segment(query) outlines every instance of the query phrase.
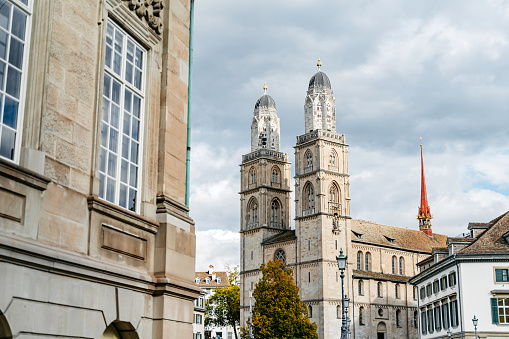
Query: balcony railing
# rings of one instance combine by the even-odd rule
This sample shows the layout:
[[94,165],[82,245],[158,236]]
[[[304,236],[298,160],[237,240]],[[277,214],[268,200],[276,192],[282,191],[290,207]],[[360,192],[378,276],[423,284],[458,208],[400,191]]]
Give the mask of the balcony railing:
[[248,223],[247,225],[247,229],[251,229],[256,228],[258,227],[258,223]]
[[304,209],[302,215],[304,216],[308,216],[314,214],[315,214],[315,209],[313,208],[307,208],[309,209]]
[[332,214],[337,213],[341,215],[341,204],[337,202],[329,202],[328,205],[328,209],[330,214]]
[[279,188],[281,187],[281,183],[275,182],[271,182],[271,186],[274,187]]
[[304,169],[304,173],[308,173],[313,171],[313,166],[305,166]]
[[283,227],[282,223],[278,222],[270,222],[270,226],[273,228],[280,228],[282,229]]

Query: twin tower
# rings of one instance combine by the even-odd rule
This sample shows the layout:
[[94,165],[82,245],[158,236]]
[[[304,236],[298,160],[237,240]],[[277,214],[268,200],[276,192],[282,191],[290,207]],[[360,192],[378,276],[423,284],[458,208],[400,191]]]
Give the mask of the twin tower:
[[290,165],[287,153],[280,152],[280,125],[275,102],[267,93],[267,85],[264,86],[265,93],[256,101],[251,128],[251,153],[243,155],[241,167],[241,227],[241,322],[244,326],[249,316],[249,297],[255,283],[261,278],[260,265],[270,260],[281,259],[294,270],[294,277],[300,289],[300,296],[307,306],[317,324],[320,338],[328,337],[328,317],[336,319],[336,307],[341,294],[337,280],[337,264],[335,258],[340,248],[347,249],[350,235],[350,210],[348,160],[348,146],[345,142],[345,135],[336,133],[336,120],[335,101],[329,78],[320,69],[320,59],[317,64],[318,72],[311,77],[304,102],[305,134],[298,136],[295,147],[295,229],[291,230]]

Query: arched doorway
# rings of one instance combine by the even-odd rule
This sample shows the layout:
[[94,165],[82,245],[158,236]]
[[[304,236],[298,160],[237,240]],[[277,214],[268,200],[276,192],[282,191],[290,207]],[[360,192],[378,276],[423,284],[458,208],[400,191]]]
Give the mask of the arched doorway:
[[9,325],[5,316],[1,311],[0,314],[0,339],[12,339],[12,333]]
[[387,330],[386,331],[386,326],[385,322],[379,322],[377,326],[377,339],[384,339],[386,338],[386,334]]
[[119,321],[115,321],[109,325],[102,334],[101,339],[140,339],[134,327],[131,323]]

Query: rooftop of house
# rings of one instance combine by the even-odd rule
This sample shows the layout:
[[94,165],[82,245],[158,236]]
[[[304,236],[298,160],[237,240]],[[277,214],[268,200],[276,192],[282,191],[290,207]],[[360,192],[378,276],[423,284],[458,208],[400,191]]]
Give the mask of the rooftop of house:
[[[199,286],[203,288],[225,287],[229,287],[230,285],[227,272],[223,271],[214,271],[210,270],[206,272],[195,272],[195,283]],[[213,267],[210,268],[213,269]]]
[[430,237],[419,230],[410,229],[399,227],[380,224],[356,219],[352,219],[351,224],[351,229],[353,233],[352,238],[352,242],[396,248],[400,249],[427,253],[431,253],[433,248],[437,248],[446,247],[447,236],[435,233]]
[[482,233],[469,245],[457,252],[459,254],[486,254],[509,253],[509,243],[504,236],[509,230],[509,212],[507,212],[488,223],[490,226]]
[[376,272],[359,270],[353,270],[353,276],[356,278],[369,278],[377,280],[386,280],[400,282],[405,282],[407,281],[412,277],[408,276],[392,274],[388,274]]

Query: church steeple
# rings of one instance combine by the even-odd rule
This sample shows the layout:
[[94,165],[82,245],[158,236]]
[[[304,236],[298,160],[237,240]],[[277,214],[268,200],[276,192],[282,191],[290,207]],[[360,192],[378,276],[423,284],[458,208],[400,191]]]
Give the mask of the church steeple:
[[267,94],[268,85],[265,83],[263,87],[264,93],[257,101],[255,105],[253,118],[251,128],[251,152],[255,151],[259,149],[266,149],[278,151],[280,150],[280,125],[275,102],[271,96]]
[[321,71],[322,62],[319,58],[317,64],[318,70],[310,79],[304,108],[305,114],[305,133],[309,133],[311,131],[321,129],[336,132],[335,98],[334,99],[330,81],[325,73]]
[[420,145],[421,149],[421,198],[418,215],[419,225],[419,229],[427,235],[432,236],[431,220],[433,217],[431,214],[429,205],[428,204],[426,189],[424,170],[423,163],[423,157],[422,144]]

